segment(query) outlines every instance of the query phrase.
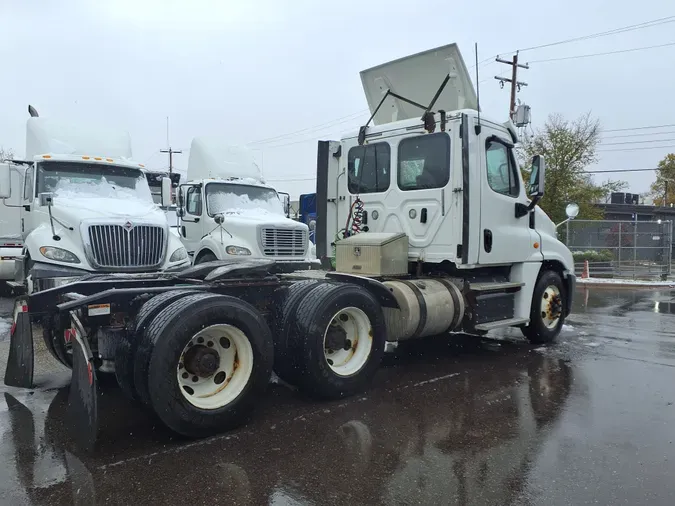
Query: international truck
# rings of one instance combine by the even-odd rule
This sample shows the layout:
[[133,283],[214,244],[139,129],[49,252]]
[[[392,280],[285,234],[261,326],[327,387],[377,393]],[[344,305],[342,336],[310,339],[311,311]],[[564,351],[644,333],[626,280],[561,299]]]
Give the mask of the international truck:
[[223,144],[221,140],[205,137],[196,137],[191,144],[187,175],[187,182],[181,185],[178,198],[179,230],[183,242],[195,265],[215,260],[265,258],[298,266],[302,262],[309,264],[314,263],[309,254],[309,230],[307,225],[289,218],[289,200],[265,182],[251,151],[244,147]]
[[[103,364],[113,362],[116,379],[127,395],[143,403],[171,430],[190,437],[203,437],[243,423],[266,388],[273,369],[280,378],[313,397],[333,399],[352,395],[368,387],[389,343],[425,337],[443,339],[456,332],[481,335],[500,328],[519,327],[530,342],[540,345],[554,341],[571,309],[575,285],[572,254],[556,237],[555,225],[537,205],[545,189],[545,161],[538,155],[532,160],[529,180],[524,182],[513,149],[519,138],[512,121],[500,122],[484,117],[458,47],[453,44],[362,71],[361,76],[372,118],[359,129],[337,141],[319,141],[317,157],[317,255],[327,270],[301,270],[288,275],[275,259],[231,259],[198,263],[177,273],[95,276],[18,300],[5,384],[27,387],[33,384],[32,321],[50,317],[54,334],[74,348],[70,408],[74,415],[73,430],[85,448],[94,448],[98,418],[97,376]],[[226,248],[235,235],[221,205],[214,213],[208,202],[208,174],[185,189],[204,197]],[[204,211],[189,213],[197,204],[186,190],[178,204],[180,215],[202,219]],[[243,221],[245,212],[233,214]]]

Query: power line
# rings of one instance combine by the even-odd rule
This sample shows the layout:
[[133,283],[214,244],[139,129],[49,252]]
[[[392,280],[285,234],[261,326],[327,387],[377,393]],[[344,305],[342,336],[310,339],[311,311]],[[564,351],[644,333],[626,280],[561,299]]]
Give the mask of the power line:
[[601,56],[611,55],[624,53],[666,47],[675,45],[675,42],[671,42],[664,44],[640,47],[614,51],[596,53],[564,57],[545,59],[528,61],[528,63],[533,64],[538,63],[559,61],[568,60],[578,59]]
[[670,23],[675,21],[675,15],[640,23],[626,26],[614,29],[587,35],[576,37],[555,42],[528,47],[520,50],[521,52],[555,46],[589,39],[598,38],[641,29],[660,25]]
[[628,141],[618,142],[606,143],[602,143],[601,146],[623,145],[634,144],[642,144],[660,142],[674,142],[675,138],[671,138],[667,139],[659,139],[639,141]]
[[633,172],[640,172],[653,171],[660,170],[657,168],[640,168],[638,169],[621,169],[607,170],[603,170],[585,171],[585,173],[590,174],[614,173]]
[[675,135],[675,131],[667,131],[665,132],[659,132],[641,133],[637,133],[617,135],[603,137],[603,139],[625,138],[632,137],[649,136],[666,135]]
[[665,125],[657,125],[649,126],[633,127],[627,128],[611,129],[603,130],[603,132],[612,132],[627,131],[636,130],[651,129],[666,128],[675,127],[675,124],[667,124]]
[[333,120],[308,127],[302,129],[255,141],[250,142],[249,144],[259,144],[271,142],[306,132],[308,133],[315,130],[335,125],[356,119],[360,116],[369,112],[369,109],[365,109]]
[[675,145],[667,145],[665,146],[658,146],[642,147],[622,148],[616,149],[616,148],[605,150],[599,150],[596,152],[603,153],[615,152],[634,151],[646,150],[661,149],[668,149],[675,148]]

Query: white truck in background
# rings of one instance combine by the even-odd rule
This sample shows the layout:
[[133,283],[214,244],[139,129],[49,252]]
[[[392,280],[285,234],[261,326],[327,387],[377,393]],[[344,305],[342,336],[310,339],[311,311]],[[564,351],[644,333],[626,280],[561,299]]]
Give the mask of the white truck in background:
[[216,260],[262,258],[269,259],[279,262],[319,264],[310,257],[309,230],[307,225],[288,218],[288,204],[273,187],[266,184],[250,150],[240,146],[228,146],[216,139],[199,137],[192,140],[188,163],[187,182],[181,185],[178,198],[179,234],[194,264]]
[[[15,258],[13,273],[3,272],[6,282],[15,287],[24,286],[29,293],[67,283],[84,275],[97,272],[149,272],[184,267],[189,264],[186,252],[178,238],[170,233],[165,214],[153,201],[143,165],[131,160],[131,143],[128,133],[106,130],[78,127],[39,117],[35,109],[29,107],[30,117],[27,122],[25,161],[3,162],[0,166],[0,196],[3,200],[3,216],[10,216],[23,242],[21,254]],[[171,181],[166,177],[162,182],[164,204],[169,205]]]
[[[15,191],[9,198],[4,201],[9,205],[0,206],[0,293],[11,293],[11,288],[5,281],[14,279],[15,260],[21,257],[23,245],[23,240],[21,232],[20,211],[21,200],[19,192]],[[10,174],[11,183],[13,187],[20,188],[26,168],[22,166],[14,166]]]

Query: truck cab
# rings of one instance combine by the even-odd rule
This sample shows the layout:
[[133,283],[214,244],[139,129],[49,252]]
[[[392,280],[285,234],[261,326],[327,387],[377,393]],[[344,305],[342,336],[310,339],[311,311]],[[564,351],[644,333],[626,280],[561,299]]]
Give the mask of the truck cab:
[[[474,87],[456,43],[364,70],[360,75],[371,113],[371,120],[357,131],[346,134],[340,141],[319,141],[317,184],[317,256],[326,266],[338,264],[338,269],[348,274],[382,274],[364,263],[370,256],[364,252],[372,247],[367,235],[380,242],[403,232],[407,239],[408,274],[420,279],[426,276],[442,276],[458,284],[466,296],[468,313],[464,328],[481,332],[504,326],[536,327],[535,340],[551,340],[559,331],[570,307],[575,281],[571,251],[556,236],[555,225],[536,204],[543,194],[545,182],[545,161],[537,155],[527,169],[531,180],[524,182],[514,149],[519,137],[511,120],[502,122],[482,116]],[[342,268],[335,250],[342,245]],[[542,279],[556,281],[541,289]]]
[[[130,141],[126,133],[86,131],[39,117],[30,117],[27,126],[26,160],[19,162],[24,171],[20,182],[11,178],[12,168],[6,164],[0,167],[0,197],[19,196],[17,224],[23,241],[22,255],[15,262],[15,283],[23,283],[29,292],[57,286],[93,272],[148,272],[184,267],[189,264],[186,252],[177,237],[170,233],[165,214],[153,201],[143,165],[131,160]],[[170,192],[170,182],[167,177],[163,185],[167,205]]]
[[220,141],[201,137],[193,139],[188,164],[188,182],[180,186],[178,199],[179,231],[182,240],[194,264],[221,259],[236,259],[265,258],[288,263],[315,263],[309,257],[309,226],[289,218],[284,200],[274,188],[266,184],[249,150],[241,147],[223,145]]

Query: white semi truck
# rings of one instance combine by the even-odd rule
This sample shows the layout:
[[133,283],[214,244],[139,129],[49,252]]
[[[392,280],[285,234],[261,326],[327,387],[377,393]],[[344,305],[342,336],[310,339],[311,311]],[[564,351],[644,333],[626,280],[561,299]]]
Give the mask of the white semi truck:
[[308,226],[288,218],[288,205],[274,188],[266,184],[250,150],[240,146],[229,146],[216,139],[199,137],[192,140],[188,163],[187,182],[181,185],[178,200],[179,230],[182,240],[195,265],[215,260],[265,258],[280,262],[289,262],[295,265],[316,263],[310,256]]
[[[21,255],[17,255],[12,273],[4,272],[5,278],[16,286],[24,284],[29,293],[67,283],[84,275],[99,272],[149,272],[184,267],[190,263],[180,241],[169,230],[165,214],[153,201],[143,165],[131,160],[130,136],[125,132],[77,127],[39,117],[33,108],[29,108],[32,117],[27,121],[25,161],[0,163],[0,198],[4,199],[3,216],[15,221],[14,227],[23,243]],[[169,205],[170,180],[164,177],[163,186]]]
[[[459,48],[453,44],[367,70],[361,76],[375,126],[369,123],[338,141],[318,142],[316,251],[327,271],[305,270],[288,275],[280,267],[278,251],[297,251],[297,259],[307,254],[307,225],[293,222],[288,237],[282,216],[266,223],[257,209],[248,218],[245,204],[251,201],[280,206],[276,193],[256,180],[247,183],[250,173],[231,174],[231,180],[211,179],[207,172],[181,189],[180,214],[195,221],[199,232],[182,234],[196,254],[195,265],[177,273],[136,276],[101,276],[30,295],[17,313],[4,383],[23,387],[32,385],[32,320],[48,317],[54,322],[54,333],[74,347],[70,408],[75,415],[74,431],[84,446],[91,448],[96,440],[97,414],[96,372],[112,361],[122,390],[150,407],[169,429],[198,438],[242,423],[268,384],[273,368],[283,380],[316,397],[336,399],[357,393],[369,385],[382,359],[387,343],[428,336],[448,336],[455,331],[479,335],[504,327],[519,327],[533,344],[554,341],[571,309],[575,285],[572,254],[556,237],[554,224],[536,204],[544,193],[545,165],[541,156],[533,159],[529,184],[524,183],[513,150],[518,138],[514,125],[483,118]],[[203,262],[197,246],[207,234],[230,255],[217,262]],[[251,260],[239,250],[266,251],[271,253]],[[261,197],[251,198],[248,187]]]

